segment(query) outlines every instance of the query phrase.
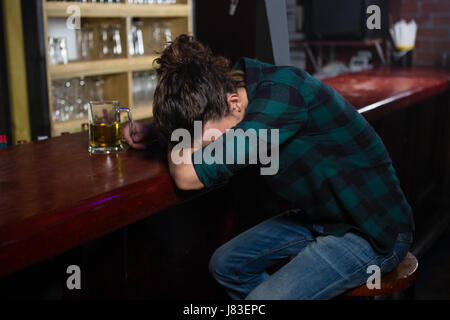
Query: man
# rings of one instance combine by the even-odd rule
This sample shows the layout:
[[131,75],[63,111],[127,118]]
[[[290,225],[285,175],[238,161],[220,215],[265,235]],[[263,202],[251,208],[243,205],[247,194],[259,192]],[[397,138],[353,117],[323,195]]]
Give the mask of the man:
[[[279,156],[277,170],[262,176],[274,192],[295,205],[295,209],[280,214],[250,229],[224,245],[215,252],[210,262],[210,272],[233,299],[328,299],[367,282],[367,269],[374,265],[379,267],[382,274],[393,270],[406,255],[411,244],[414,225],[411,210],[401,189],[389,156],[380,138],[360,114],[334,90],[305,72],[292,67],[278,67],[247,58],[241,59],[231,71],[225,58],[216,57],[199,42],[183,34],[166,49],[158,60],[158,83],[154,103],[154,125],[160,136],[168,145],[170,173],[179,189],[196,190],[225,183],[243,167],[250,165],[252,157],[260,154],[261,146]],[[130,146],[143,149],[147,129],[138,124],[134,129],[135,134],[132,138],[128,128],[123,132]],[[178,129],[190,133],[193,138],[182,148],[175,146]],[[271,276],[266,270],[281,260],[295,253],[296,257]],[[199,120],[202,124],[203,133],[199,138],[194,129]],[[244,143],[236,143],[243,135],[246,139]],[[215,152],[205,152],[212,144]],[[208,134],[212,130],[220,134]],[[257,165],[264,167],[261,160]]]

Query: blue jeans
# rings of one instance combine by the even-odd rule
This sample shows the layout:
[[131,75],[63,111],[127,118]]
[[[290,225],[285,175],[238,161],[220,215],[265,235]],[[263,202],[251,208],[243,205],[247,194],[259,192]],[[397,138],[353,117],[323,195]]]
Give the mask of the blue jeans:
[[[263,222],[238,236],[216,250],[210,261],[209,268],[212,275],[226,290],[229,295],[236,300],[244,299],[251,300],[274,300],[329,299],[337,296],[351,289],[365,284],[372,273],[367,272],[368,266],[375,265],[379,267],[382,275],[394,269],[403,259],[406,255],[412,242],[412,232],[400,233],[392,251],[386,255],[381,255],[374,250],[368,241],[354,233],[348,233],[341,237],[321,234],[323,227],[319,225],[305,226],[299,222],[299,210],[290,210]],[[297,256],[272,275],[267,274],[267,269],[288,257],[297,254]]]

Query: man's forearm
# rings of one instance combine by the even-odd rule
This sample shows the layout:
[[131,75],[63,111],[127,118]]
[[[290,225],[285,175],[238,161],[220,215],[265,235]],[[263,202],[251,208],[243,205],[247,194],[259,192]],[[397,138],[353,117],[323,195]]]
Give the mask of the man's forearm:
[[197,175],[191,160],[191,156],[194,151],[193,149],[184,149],[180,152],[187,153],[185,159],[190,161],[184,161],[181,163],[176,163],[173,161],[174,151],[169,152],[168,157],[168,161],[170,173],[176,184],[179,189],[184,190],[198,190],[204,188],[203,183],[199,179]]

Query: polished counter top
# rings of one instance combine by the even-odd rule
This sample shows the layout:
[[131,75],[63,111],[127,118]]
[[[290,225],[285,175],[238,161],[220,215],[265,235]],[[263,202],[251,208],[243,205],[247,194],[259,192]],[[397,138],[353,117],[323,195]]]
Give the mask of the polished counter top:
[[410,68],[382,67],[375,69],[362,72],[346,74],[324,80],[324,82],[335,89],[342,95],[364,115],[366,119],[373,122],[393,112],[397,111],[424,100],[450,89],[450,71],[437,70],[428,68]]

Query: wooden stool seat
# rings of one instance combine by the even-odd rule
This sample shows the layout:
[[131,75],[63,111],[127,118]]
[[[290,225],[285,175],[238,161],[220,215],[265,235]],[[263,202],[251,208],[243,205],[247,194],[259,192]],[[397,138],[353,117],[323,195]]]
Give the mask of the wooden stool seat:
[[391,295],[397,292],[402,291],[412,286],[416,282],[418,267],[418,262],[416,258],[412,253],[408,252],[407,256],[404,259],[397,267],[396,269],[384,275],[381,279],[381,289],[369,289],[366,284],[351,290],[344,294],[346,296],[360,296],[364,297],[374,296]]

